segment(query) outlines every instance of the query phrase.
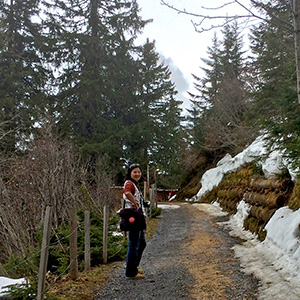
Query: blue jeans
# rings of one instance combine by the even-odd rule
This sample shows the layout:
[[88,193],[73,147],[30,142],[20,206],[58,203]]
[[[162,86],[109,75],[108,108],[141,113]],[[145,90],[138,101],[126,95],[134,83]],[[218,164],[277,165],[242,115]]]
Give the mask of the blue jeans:
[[142,255],[143,252],[146,246],[145,234],[144,231],[129,231],[128,246],[127,256],[126,261],[126,277],[132,277],[136,276],[138,272],[138,268]]

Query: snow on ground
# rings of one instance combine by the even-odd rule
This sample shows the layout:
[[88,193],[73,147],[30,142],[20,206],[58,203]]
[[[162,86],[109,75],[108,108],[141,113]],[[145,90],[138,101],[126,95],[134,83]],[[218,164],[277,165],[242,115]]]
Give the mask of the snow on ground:
[[0,298],[5,296],[7,293],[8,289],[7,287],[9,286],[18,284],[22,284],[26,283],[25,279],[24,278],[18,279],[12,279],[5,277],[1,277],[0,275]]
[[216,202],[212,204],[200,203],[193,204],[196,208],[202,211],[204,211],[215,217],[223,216],[229,214],[227,213],[222,211],[220,207],[219,203]]
[[177,209],[181,207],[178,205],[172,205],[162,204],[158,204],[158,207],[164,209]]
[[[246,241],[240,245],[236,245],[233,247],[236,256],[240,259],[241,264],[246,274],[253,274],[260,282],[258,300],[300,300],[300,294],[300,210],[293,211],[287,207],[283,207],[277,210],[266,226],[267,233],[266,238],[263,242],[258,241],[255,235],[250,232],[243,229],[243,222],[250,210],[250,206],[242,200],[237,207],[237,213],[230,217],[229,221],[218,224],[229,229],[230,235],[240,237]],[[266,154],[263,139],[259,138],[240,154],[233,158],[228,155],[223,158],[219,163],[216,168],[209,170],[204,174],[201,181],[202,187],[196,196],[192,200],[198,200],[208,191],[219,184],[223,177],[227,172],[236,170],[241,165],[265,154]],[[266,178],[279,172],[283,165],[288,166],[278,151],[273,151],[267,158],[261,161]],[[218,216],[217,209],[222,210],[216,203],[209,205],[194,204],[197,208]],[[291,170],[290,171],[292,178],[296,178]]]
[[[261,284],[259,290],[258,300],[300,300],[300,233],[299,229],[300,219],[300,209],[294,212],[287,207],[278,209],[266,226],[267,234],[265,241],[259,242],[256,237],[251,232],[243,230],[243,222],[249,212],[250,206],[242,200],[237,207],[237,213],[229,218],[228,222],[218,223],[229,229],[231,235],[240,237],[244,239],[244,243],[233,247],[236,255],[240,260],[245,272],[249,274],[253,274],[259,279]],[[226,173],[237,169],[244,164],[267,155],[263,137],[260,137],[241,153],[234,157],[227,155],[218,163],[217,167],[207,171],[203,176],[201,181],[202,187],[192,201],[197,201],[207,192],[219,184]],[[283,165],[288,166],[278,151],[274,151],[261,161],[263,173],[268,177],[279,172]],[[196,203],[194,204],[197,209],[201,209],[214,216],[220,216],[225,214],[221,209],[217,202],[210,204],[204,204]],[[4,287],[11,284],[23,283],[25,279],[11,279],[0,276],[0,297],[5,291]],[[175,205],[163,205],[159,204],[159,207],[166,209],[176,209],[181,206]],[[296,179],[294,173],[289,170],[292,178]]]
[[263,137],[259,137],[248,147],[244,151],[237,155],[233,158],[228,154],[222,159],[218,162],[217,167],[211,169],[205,172],[202,177],[201,182],[202,186],[196,196],[191,199],[193,201],[197,201],[199,198],[219,184],[222,180],[224,175],[228,172],[236,170],[241,166],[252,161],[258,157],[260,157],[266,153],[265,145]]
[[[241,201],[236,214],[230,217],[230,221],[217,223],[221,226],[225,226],[229,230],[231,235],[242,238],[246,241],[239,245],[234,245],[235,256],[239,258],[242,268],[246,274],[253,274],[260,282],[258,300],[300,300],[300,263],[299,259],[300,249],[299,230],[298,226],[300,222],[300,210],[294,212],[286,207],[281,208],[276,212],[267,225],[267,236],[265,241],[261,242],[250,232],[243,229],[243,220],[247,216],[249,209],[248,203]],[[226,213],[219,207],[215,204],[193,204],[199,209],[204,211],[214,216],[220,216]]]

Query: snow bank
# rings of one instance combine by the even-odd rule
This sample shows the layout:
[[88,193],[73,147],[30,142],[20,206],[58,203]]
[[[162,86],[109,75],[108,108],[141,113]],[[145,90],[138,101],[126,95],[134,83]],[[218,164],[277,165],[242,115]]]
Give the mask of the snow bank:
[[244,222],[250,211],[251,206],[243,200],[238,204],[236,214],[231,216],[230,217],[229,221],[221,223],[224,225],[229,229],[230,233],[232,236],[236,236],[247,240],[255,238],[255,234],[247,230],[245,230],[243,226]]
[[[237,257],[241,260],[241,265],[244,269],[245,273],[252,274],[260,280],[259,295],[258,299],[263,300],[269,300],[273,299],[282,300],[300,300],[300,248],[299,235],[300,211],[293,211],[286,207],[282,207],[276,211],[266,226],[267,233],[266,238],[263,242],[260,242],[253,236],[242,235],[247,241],[241,245],[235,245],[233,248]],[[238,233],[237,227],[232,227],[229,220],[228,224],[232,230],[231,233]],[[243,231],[241,226],[239,230]]]
[[0,298],[6,296],[7,294],[8,288],[9,286],[21,284],[25,284],[26,282],[25,278],[17,279],[12,279],[5,277],[1,277],[0,275]]
[[275,174],[279,174],[280,172],[280,166],[281,168],[284,164],[284,161],[279,151],[275,150],[276,151],[271,152],[268,156],[264,161],[262,165],[262,170],[267,178]]
[[[267,234],[265,241],[261,242],[257,239],[256,235],[243,229],[243,222],[249,212],[250,206],[242,200],[237,207],[237,213],[231,216],[228,222],[219,222],[218,224],[227,228],[232,236],[240,237],[246,242],[233,246],[235,256],[239,258],[242,268],[246,274],[253,274],[260,282],[259,289],[258,300],[300,300],[300,245],[299,238],[300,234],[298,225],[300,224],[300,210],[294,212],[286,207],[278,209],[266,226]],[[197,208],[206,212],[214,216],[220,216],[223,212],[219,206],[210,204],[194,204]],[[219,208],[220,212],[216,212]]]
[[[246,242],[240,245],[236,245],[233,247],[236,256],[240,259],[241,265],[244,269],[245,273],[252,274],[260,280],[258,300],[262,300],[300,300],[300,210],[293,211],[287,207],[283,207],[277,210],[268,223],[265,228],[267,232],[266,239],[262,242],[258,241],[256,235],[243,229],[244,219],[248,216],[251,206],[242,200],[237,207],[237,214],[230,216],[229,221],[218,223],[229,229],[231,235],[243,238]],[[259,137],[247,148],[242,152],[233,158],[229,154],[220,160],[216,167],[205,172],[201,180],[202,187],[196,196],[190,200],[197,201],[207,192],[219,184],[227,172],[234,171],[246,163],[259,160],[266,178],[274,175],[280,173],[284,166],[288,169],[293,180],[296,181],[296,174],[289,166],[288,160],[284,159],[280,152],[275,150],[268,154],[264,141],[265,137]],[[202,205],[197,205],[197,208],[213,215],[218,215],[216,203],[210,207],[208,204]]]
[[202,187],[198,192],[196,196],[191,199],[192,201],[196,201],[200,199],[204,194],[211,190],[216,186],[222,181],[224,175],[228,172],[237,170],[238,168],[247,163],[251,162],[259,157],[263,156],[266,152],[264,140],[264,137],[259,137],[248,147],[245,150],[234,157],[233,158],[228,154],[222,159],[218,162],[217,167],[211,169],[205,172],[202,177],[201,182]]
[[210,191],[221,182],[225,174],[232,171],[235,171],[242,166],[255,160],[258,160],[262,167],[265,177],[268,178],[277,174],[281,173],[284,166],[288,169],[293,180],[296,180],[296,175],[294,171],[290,168],[290,165],[286,159],[284,159],[279,151],[275,150],[269,153],[268,154],[265,141],[268,136],[260,136],[249,146],[243,151],[234,157],[232,157],[228,154],[223,158],[219,161],[216,167],[209,170],[204,173],[201,179],[201,188],[198,192],[197,195],[190,199],[190,201],[199,201],[200,198],[208,192]]
[[264,242],[265,243],[276,247],[281,254],[287,255],[296,261],[294,263],[298,273],[300,270],[300,239],[299,241],[300,233],[299,229],[300,219],[300,210],[293,211],[287,207],[282,207],[276,211],[266,226],[267,236]]

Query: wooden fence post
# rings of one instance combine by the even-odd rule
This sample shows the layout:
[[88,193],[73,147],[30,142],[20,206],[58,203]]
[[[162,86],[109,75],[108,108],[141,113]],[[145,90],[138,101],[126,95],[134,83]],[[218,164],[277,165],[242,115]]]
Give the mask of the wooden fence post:
[[149,169],[149,165],[147,165],[147,191],[149,194],[150,186],[150,180]]
[[107,252],[108,234],[108,217],[109,219],[108,213],[108,209],[107,205],[104,205],[104,209],[103,216],[104,214],[103,227],[103,263],[106,264],[107,264]]
[[147,183],[148,182],[144,181],[144,199],[146,202],[147,198]]
[[77,248],[77,210],[73,207],[70,211],[70,277],[73,281],[74,280],[78,277],[78,267]]
[[157,207],[157,202],[156,198],[157,194],[157,185],[155,182],[153,185],[153,199],[155,207],[156,209]]
[[91,262],[90,251],[90,212],[86,210],[84,213],[84,217],[85,227],[84,225],[85,231],[85,256],[84,254],[85,260],[85,265],[84,269],[86,270],[90,270],[90,264],[91,266],[90,260]]
[[48,259],[49,251],[50,235],[51,231],[52,219],[52,207],[47,205],[46,210],[44,222],[43,237],[41,249],[41,255],[39,269],[38,279],[37,300],[43,300],[44,298],[44,294],[45,280],[46,276]]

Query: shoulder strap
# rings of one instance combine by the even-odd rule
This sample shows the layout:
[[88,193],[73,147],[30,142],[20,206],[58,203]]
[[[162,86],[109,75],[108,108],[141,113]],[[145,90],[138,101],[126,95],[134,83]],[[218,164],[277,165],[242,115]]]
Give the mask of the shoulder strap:
[[[140,195],[141,200],[140,203],[141,207],[145,206],[144,205],[144,199],[142,194],[139,190],[135,183],[131,180],[126,180],[124,184],[124,189],[127,182],[131,182],[133,185],[135,189],[135,191],[138,191]],[[125,201],[123,201],[123,208],[125,208]]]

